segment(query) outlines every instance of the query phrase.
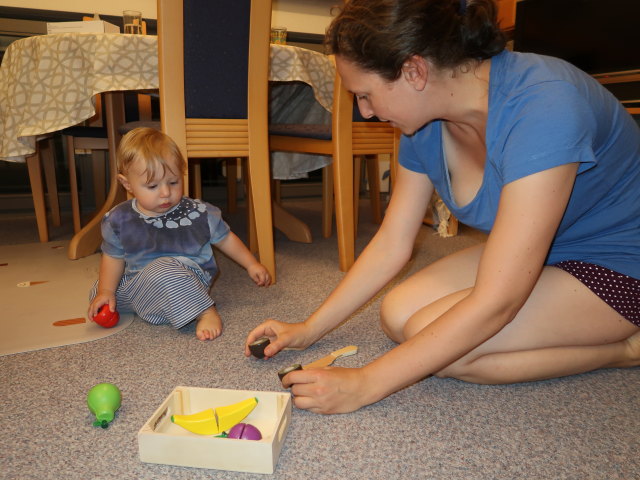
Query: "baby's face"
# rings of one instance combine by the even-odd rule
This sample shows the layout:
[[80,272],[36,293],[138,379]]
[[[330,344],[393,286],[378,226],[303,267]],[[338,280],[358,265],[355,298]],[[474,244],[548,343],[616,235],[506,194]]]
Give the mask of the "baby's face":
[[128,191],[136,198],[138,207],[143,214],[151,216],[157,216],[165,213],[179,203],[183,195],[183,177],[178,173],[173,172],[180,172],[176,165],[169,163],[164,172],[161,172],[153,178],[149,180],[147,176],[146,166],[142,161],[138,160],[131,165],[125,177],[123,184]]

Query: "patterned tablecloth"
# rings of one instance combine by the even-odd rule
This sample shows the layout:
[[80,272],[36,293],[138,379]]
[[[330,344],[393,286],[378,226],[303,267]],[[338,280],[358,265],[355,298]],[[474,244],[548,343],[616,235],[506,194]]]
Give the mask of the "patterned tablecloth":
[[[100,92],[154,89],[159,87],[158,76],[157,36],[113,34],[66,33],[29,37],[13,42],[6,51],[0,71],[0,160],[23,162],[26,155],[34,153],[36,136],[78,124],[95,115],[94,96]],[[270,79],[273,83],[270,104],[270,120],[276,123],[330,123],[335,69],[332,59],[322,53],[288,45],[271,45]],[[321,168],[330,163],[331,157],[275,152],[272,156],[273,177],[279,179],[305,178],[307,172]]]
[[157,58],[157,37],[151,36],[115,34],[65,33],[24,38],[10,44],[4,56],[0,72],[0,160],[24,161],[24,156],[35,152],[35,136],[56,131],[82,122],[95,114],[93,98],[96,93],[112,91],[152,89],[158,88]]
[[298,47],[286,45],[271,44],[270,57],[270,81],[300,81],[312,86],[316,101],[330,113],[332,109],[334,79],[335,73],[335,67],[329,56],[318,52]]

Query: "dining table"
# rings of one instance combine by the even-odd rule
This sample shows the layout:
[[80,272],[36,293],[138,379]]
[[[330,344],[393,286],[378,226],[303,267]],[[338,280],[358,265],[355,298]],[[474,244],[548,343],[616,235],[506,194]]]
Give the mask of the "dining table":
[[69,258],[75,259],[95,253],[101,241],[100,222],[103,215],[127,196],[116,180],[117,173],[115,153],[120,137],[117,127],[125,121],[123,92],[158,89],[158,75],[157,36],[98,33],[61,33],[28,37],[12,42],[5,52],[0,70],[0,161],[24,162],[38,153],[36,142],[40,136],[79,124],[95,115],[96,94],[104,94],[104,100],[109,151],[109,168],[110,186],[105,203],[95,216],[71,239],[68,252]]
[[76,125],[95,115],[95,95],[104,93],[158,88],[157,63],[157,38],[152,36],[94,33],[63,33],[27,37],[11,43],[5,53],[0,70],[0,131],[0,159],[10,161],[24,161],[26,156],[34,153],[37,136]]
[[[104,94],[107,132],[109,142],[108,171],[111,182],[105,203],[96,214],[71,240],[68,252],[70,260],[93,254],[101,243],[100,222],[105,213],[126,198],[125,192],[115,180],[117,173],[115,153],[120,137],[117,127],[124,122],[123,92],[158,89],[158,71],[157,36],[93,33],[62,33],[29,37],[13,42],[6,50],[0,71],[0,160],[23,163],[29,157],[37,154],[37,139],[41,136],[78,124],[94,116],[96,95]],[[271,121],[293,121],[301,123],[330,123],[335,69],[333,62],[322,53],[294,46],[272,44],[270,49]],[[279,152],[272,152],[272,170],[274,179],[292,179],[304,177],[310,171],[324,167],[331,161],[331,157]],[[273,221],[287,224],[294,237],[304,241],[306,225],[282,211]]]

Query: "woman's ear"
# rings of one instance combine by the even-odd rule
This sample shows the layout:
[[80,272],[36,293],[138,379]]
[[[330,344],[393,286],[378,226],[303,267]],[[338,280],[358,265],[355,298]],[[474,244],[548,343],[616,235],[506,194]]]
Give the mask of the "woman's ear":
[[132,193],[131,185],[130,184],[126,176],[122,175],[123,174],[118,174],[117,177],[119,182],[120,182],[127,192]]
[[418,91],[422,91],[425,87],[427,83],[430,66],[424,58],[418,55],[413,55],[404,62],[402,69],[402,74],[406,81]]

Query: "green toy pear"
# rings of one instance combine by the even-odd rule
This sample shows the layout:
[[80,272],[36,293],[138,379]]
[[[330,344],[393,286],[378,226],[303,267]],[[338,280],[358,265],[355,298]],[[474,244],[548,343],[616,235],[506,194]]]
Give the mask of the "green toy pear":
[[115,413],[121,405],[121,393],[118,387],[110,383],[100,383],[91,388],[87,396],[87,404],[91,412],[95,415],[96,419],[92,425],[99,426],[103,428],[107,428],[110,422],[114,419]]

